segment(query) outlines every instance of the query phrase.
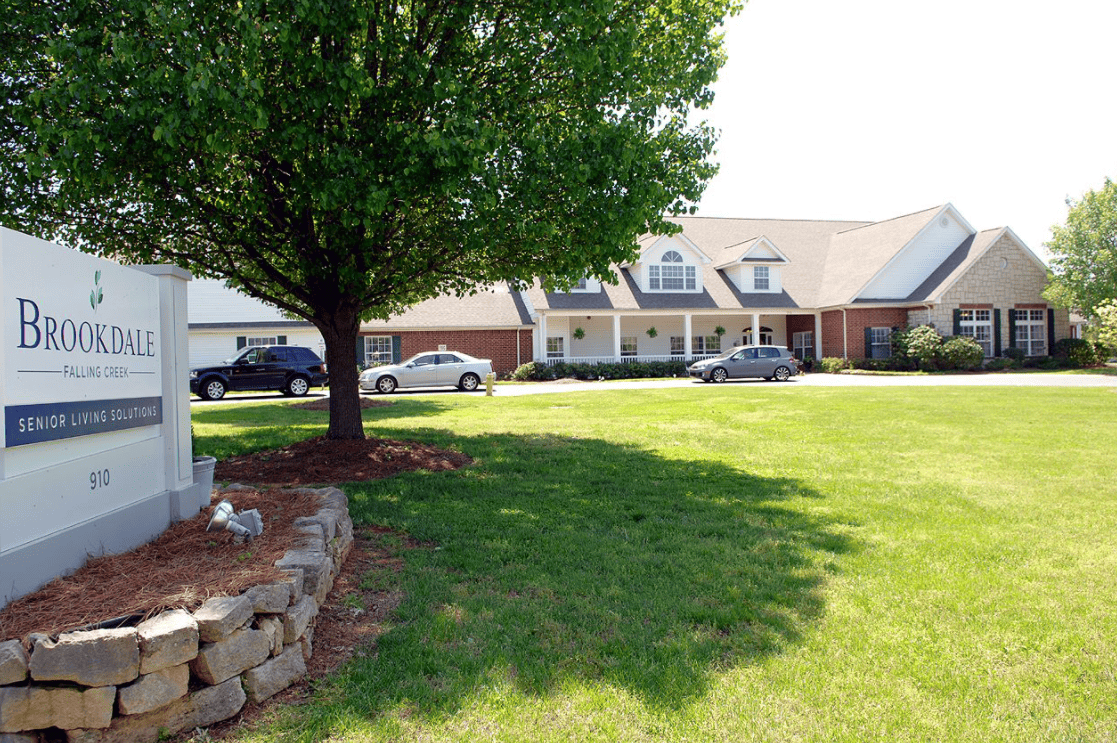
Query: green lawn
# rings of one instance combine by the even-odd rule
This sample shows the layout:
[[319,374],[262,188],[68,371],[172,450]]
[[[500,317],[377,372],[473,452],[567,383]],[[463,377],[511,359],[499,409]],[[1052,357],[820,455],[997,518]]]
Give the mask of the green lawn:
[[[464,451],[478,460],[474,467],[450,473],[419,473],[371,483],[344,485],[355,521],[388,525],[439,546],[410,552],[400,585],[408,596],[374,657],[356,659],[317,689],[313,703],[279,711],[244,740],[419,741],[1109,741],[1117,739],[1117,396],[1113,389],[911,388],[823,389],[748,383],[638,392],[615,390],[520,397],[412,396],[364,413],[369,435],[419,440]],[[321,433],[326,414],[291,410],[285,401],[200,410],[193,414],[199,452],[222,455]]]

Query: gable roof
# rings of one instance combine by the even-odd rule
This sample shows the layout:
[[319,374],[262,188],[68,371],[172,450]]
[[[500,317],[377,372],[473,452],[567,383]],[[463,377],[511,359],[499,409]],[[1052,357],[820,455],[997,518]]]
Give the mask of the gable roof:
[[483,329],[526,327],[533,323],[520,292],[510,291],[506,284],[501,283],[491,287],[481,289],[475,294],[459,297],[452,295],[443,295],[426,300],[387,320],[375,319],[361,323],[361,331],[392,330],[457,329]]

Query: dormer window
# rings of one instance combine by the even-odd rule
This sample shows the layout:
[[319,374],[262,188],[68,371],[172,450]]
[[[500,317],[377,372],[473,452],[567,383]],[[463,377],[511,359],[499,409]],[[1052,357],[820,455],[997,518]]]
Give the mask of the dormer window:
[[692,265],[685,265],[681,254],[673,249],[663,253],[660,263],[655,263],[648,265],[648,286],[650,291],[694,291],[697,287],[696,267]]
[[587,280],[584,276],[576,282],[572,288],[575,291],[585,291],[587,288]]
[[755,291],[769,291],[769,266],[753,266],[753,282]]

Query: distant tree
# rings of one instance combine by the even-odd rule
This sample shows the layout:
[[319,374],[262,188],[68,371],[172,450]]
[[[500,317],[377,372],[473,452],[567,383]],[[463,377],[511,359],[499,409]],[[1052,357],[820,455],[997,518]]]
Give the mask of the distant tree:
[[1077,309],[1093,317],[1099,304],[1117,297],[1117,184],[1107,178],[1104,185],[1099,191],[1089,191],[1078,201],[1068,200],[1069,213],[1065,224],[1053,227],[1053,239],[1045,245],[1052,255],[1053,278],[1044,293],[1049,300],[1061,306]]
[[1105,347],[1110,354],[1117,354],[1117,298],[1099,304],[1095,309],[1095,319],[1091,325],[1090,331],[1094,338]]
[[708,160],[716,138],[709,126],[688,124],[688,115],[712,102],[710,85],[724,59],[719,26],[738,0],[43,0],[0,0],[5,27],[0,52],[0,218],[5,225],[128,262],[174,262],[202,276],[225,278],[238,289],[312,323],[323,333],[331,376],[330,438],[362,438],[354,349],[361,320],[393,315],[420,301],[444,293],[468,293],[483,283],[543,277],[610,276],[609,265],[635,255],[637,235],[678,231],[664,218],[690,208],[716,169]]

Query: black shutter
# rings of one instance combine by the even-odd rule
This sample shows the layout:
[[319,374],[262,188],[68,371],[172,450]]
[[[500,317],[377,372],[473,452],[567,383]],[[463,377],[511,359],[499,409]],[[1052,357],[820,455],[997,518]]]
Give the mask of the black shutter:
[[1053,353],[1055,346],[1055,333],[1054,310],[1049,308],[1047,311],[1047,337],[1048,343],[1047,352],[1049,356]]
[[283,335],[279,335],[277,338],[277,345],[287,345],[287,336]]
[[365,362],[365,337],[358,335],[356,342],[356,351],[355,355],[357,366],[363,366]]
[[865,347],[864,358],[873,358],[872,349],[872,328],[868,327],[864,327]]
[[1009,342],[1008,347],[1012,348],[1016,347],[1016,309],[1009,309]]
[[245,348],[247,344],[247,340],[246,336],[237,336],[236,341],[236,346],[237,350]]
[[994,356],[998,357],[1002,356],[1001,314],[1001,309],[993,309],[993,326],[994,348]]
[[397,364],[401,362],[401,336],[395,335],[392,338],[392,362]]
[[961,316],[962,310],[958,308],[953,310],[953,335],[957,336],[961,335]]

